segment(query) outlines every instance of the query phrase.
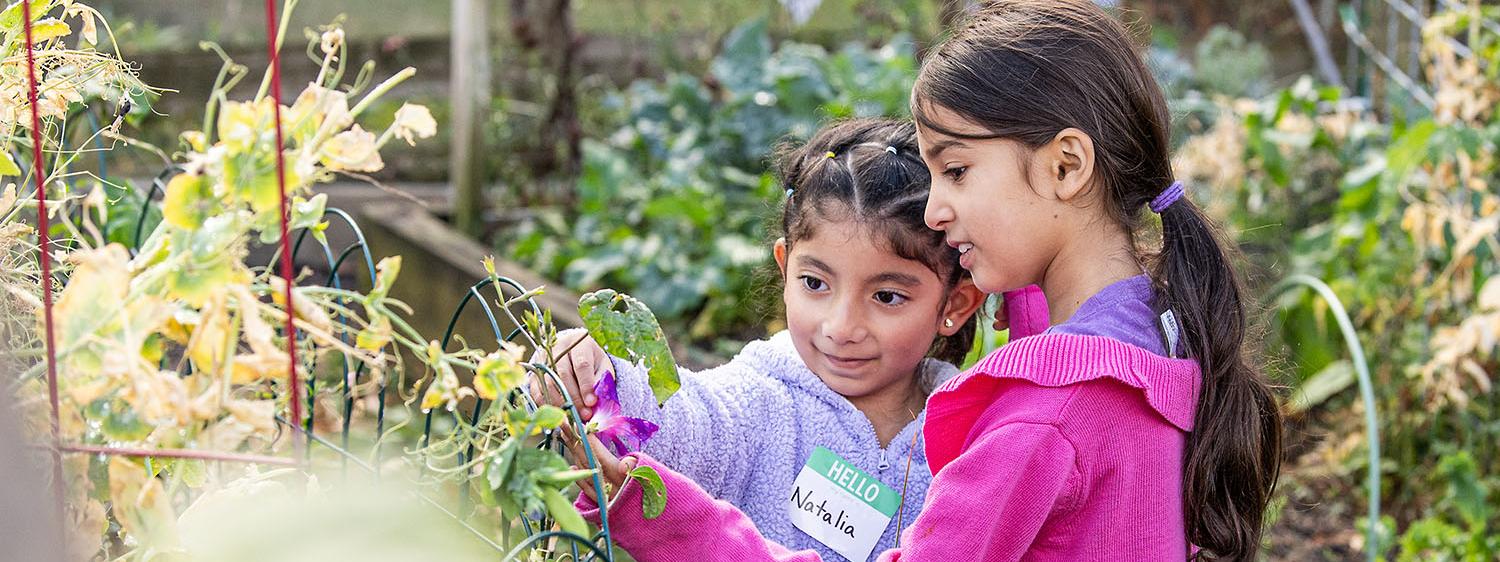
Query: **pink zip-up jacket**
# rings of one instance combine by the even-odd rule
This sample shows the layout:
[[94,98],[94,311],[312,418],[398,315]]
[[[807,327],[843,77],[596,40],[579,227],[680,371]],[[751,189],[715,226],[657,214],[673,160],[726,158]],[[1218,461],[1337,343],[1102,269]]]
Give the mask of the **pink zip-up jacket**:
[[[924,433],[929,463],[935,474],[921,514],[902,535],[900,548],[882,553],[880,561],[972,561],[1183,560],[1188,554],[1182,503],[1183,454],[1198,395],[1199,369],[1195,361],[1166,357],[1156,336],[1139,332],[1151,329],[1149,281],[1142,277],[1117,283],[1087,302],[1073,318],[1086,318],[1098,308],[1107,320],[1102,330],[1067,329],[1068,323],[1003,347],[937,389],[929,399]],[[707,561],[815,561],[819,555],[810,551],[793,552],[763,539],[746,517],[729,504],[712,499],[695,484],[645,455],[637,455],[640,466],[652,466],[662,474],[667,490],[666,512],[654,520],[644,519],[640,485],[627,481],[611,504],[608,521],[615,541],[641,562],[682,560]],[[599,511],[584,499],[585,516],[597,522]],[[1125,334],[1118,338],[1087,333]]]

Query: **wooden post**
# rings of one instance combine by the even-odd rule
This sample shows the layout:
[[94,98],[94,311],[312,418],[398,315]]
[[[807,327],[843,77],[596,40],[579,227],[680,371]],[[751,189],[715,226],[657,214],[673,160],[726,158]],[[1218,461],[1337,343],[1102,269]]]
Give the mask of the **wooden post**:
[[1343,87],[1344,85],[1340,71],[1334,61],[1333,55],[1322,27],[1307,0],[1290,0],[1299,24],[1307,39],[1308,44],[1313,52],[1317,67],[1324,81],[1329,84]]
[[484,207],[484,159],[488,153],[484,146],[484,126],[488,119],[488,109],[491,99],[491,78],[488,25],[489,19],[489,0],[452,0],[451,72],[450,83],[451,116],[449,127],[451,138],[449,172],[453,221],[457,229],[471,235],[479,235]]

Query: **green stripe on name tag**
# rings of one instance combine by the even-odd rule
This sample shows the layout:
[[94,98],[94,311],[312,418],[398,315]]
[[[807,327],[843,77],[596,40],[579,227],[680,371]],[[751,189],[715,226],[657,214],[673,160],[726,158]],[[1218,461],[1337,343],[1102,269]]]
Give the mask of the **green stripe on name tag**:
[[861,470],[828,449],[820,446],[816,448],[806,465],[869,506],[889,517],[894,516],[900,506],[901,500],[898,492],[887,486],[876,478]]

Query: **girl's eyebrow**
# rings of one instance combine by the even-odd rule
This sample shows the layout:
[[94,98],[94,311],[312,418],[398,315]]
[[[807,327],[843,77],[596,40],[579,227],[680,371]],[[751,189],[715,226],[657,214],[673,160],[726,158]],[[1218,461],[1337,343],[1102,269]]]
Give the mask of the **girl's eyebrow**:
[[[892,283],[906,287],[915,287],[921,285],[921,280],[916,276],[906,273],[887,271],[871,277],[867,280],[868,284]],[[813,257],[803,255],[797,257],[796,261],[802,266],[819,270],[831,276],[835,274],[833,268],[824,262]]]
[[834,273],[833,268],[832,268],[824,262],[809,256],[803,255],[797,257],[798,263],[811,268],[820,270],[825,273],[831,275]]
[[934,143],[925,150],[925,158],[930,159],[936,159],[941,153],[949,148],[955,147],[962,148],[968,148],[968,145],[958,139],[947,139]]
[[921,280],[914,276],[909,274],[896,272],[885,272],[871,278],[869,282],[872,284],[893,283],[907,287],[915,287],[921,284]]

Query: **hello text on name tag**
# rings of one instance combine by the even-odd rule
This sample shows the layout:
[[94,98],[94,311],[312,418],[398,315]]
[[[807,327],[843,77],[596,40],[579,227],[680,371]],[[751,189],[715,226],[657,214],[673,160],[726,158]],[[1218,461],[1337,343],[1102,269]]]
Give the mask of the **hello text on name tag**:
[[858,562],[868,558],[901,504],[900,494],[867,473],[857,468],[826,448],[818,447],[798,474],[791,491],[789,510],[794,526],[851,560]]

